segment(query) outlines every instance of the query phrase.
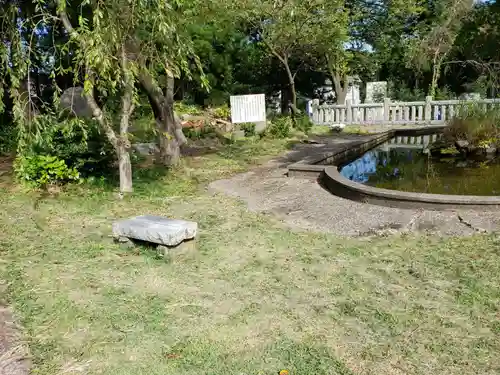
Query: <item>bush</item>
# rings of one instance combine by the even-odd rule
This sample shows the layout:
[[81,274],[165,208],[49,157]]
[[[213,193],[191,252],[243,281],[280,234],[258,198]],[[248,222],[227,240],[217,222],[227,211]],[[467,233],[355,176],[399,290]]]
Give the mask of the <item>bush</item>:
[[487,143],[497,144],[500,140],[500,111],[495,108],[485,110],[478,105],[473,104],[471,105],[465,105],[459,108],[459,112],[449,121],[449,125],[444,132],[445,139],[451,142],[459,140],[467,141],[471,146],[480,147]]
[[254,123],[244,123],[240,124],[240,126],[241,130],[243,130],[245,134],[245,137],[250,137],[256,135],[256,130],[255,132],[256,126],[256,124]]
[[197,106],[193,104],[188,104],[184,102],[175,102],[174,105],[174,109],[177,113],[182,114],[192,115],[195,116],[202,115],[203,111]]
[[47,156],[54,157],[58,160],[64,161],[69,170],[77,170],[82,178],[107,176],[115,170],[114,165],[116,161],[116,155],[113,148],[104,134],[100,132],[99,128],[94,121],[85,121],[77,118],[59,120],[52,116],[40,116],[37,120],[40,131],[40,136],[30,140],[19,151],[19,155],[34,156]]
[[229,107],[227,104],[220,107],[213,109],[213,113],[214,117],[221,119],[227,120],[230,118],[231,114],[231,112]]
[[305,133],[306,134],[308,134],[311,129],[313,125],[312,121],[310,120],[309,116],[308,116],[304,114],[302,115],[298,115],[295,119],[295,128]]
[[188,139],[195,140],[205,138],[214,137],[215,135],[215,130],[210,126],[206,124],[202,125],[204,126],[192,127],[183,127],[182,129],[183,133]]
[[16,159],[14,165],[14,170],[17,177],[21,180],[29,183],[37,187],[43,187],[52,184],[65,183],[71,181],[76,181],[80,180],[80,174],[75,168],[71,168],[67,166],[64,160],[59,159],[55,156],[43,155],[30,155],[28,156],[21,156]]
[[287,138],[290,134],[292,127],[292,119],[288,116],[278,116],[273,119],[269,128],[269,134],[276,138]]
[[4,125],[0,125],[0,156],[5,154],[9,154],[16,150],[17,142],[17,136],[16,127],[12,124],[8,124]]

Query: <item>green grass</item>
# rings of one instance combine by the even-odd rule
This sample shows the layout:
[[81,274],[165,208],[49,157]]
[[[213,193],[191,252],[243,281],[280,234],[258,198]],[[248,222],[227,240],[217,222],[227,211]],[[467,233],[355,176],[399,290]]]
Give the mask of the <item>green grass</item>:
[[[368,240],[348,240],[325,234],[289,231],[271,217],[251,213],[237,200],[204,192],[206,183],[216,178],[224,178],[286,149],[287,141],[268,140],[234,145],[212,154],[186,159],[179,170],[140,172],[136,179],[136,194],[118,201],[113,192],[105,189],[73,189],[33,205],[37,196],[6,187],[0,191],[0,278],[8,284],[4,300],[12,305],[23,327],[37,375],[74,374],[152,375],[157,374],[277,374],[280,369],[289,369],[291,374],[494,374],[500,372],[500,326],[498,319],[500,300],[500,240],[492,236],[452,239],[407,236]],[[195,253],[178,256],[169,264],[158,258],[147,247],[129,251],[113,243],[109,237],[112,220],[146,213],[196,220],[201,227]]]

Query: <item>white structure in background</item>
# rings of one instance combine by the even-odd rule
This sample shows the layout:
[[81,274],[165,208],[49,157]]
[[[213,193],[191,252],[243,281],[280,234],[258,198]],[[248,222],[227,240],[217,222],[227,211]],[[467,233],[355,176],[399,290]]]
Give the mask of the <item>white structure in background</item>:
[[266,111],[265,94],[256,94],[254,95],[248,95],[230,96],[231,116],[231,120],[233,124],[244,123],[255,123],[257,132],[263,131],[266,126]]
[[[352,104],[361,104],[360,91],[360,86],[361,82],[358,76],[349,76],[348,79],[350,83],[348,89],[346,96],[346,101],[350,100]],[[319,87],[315,92],[316,97],[320,97],[322,102],[329,102],[334,103],[336,96],[331,79],[326,79],[324,86]],[[312,100],[308,100],[306,104],[306,111],[308,115],[312,118],[313,112],[313,106],[316,106],[320,104],[320,99],[314,99]]]
[[347,92],[346,97],[346,101],[349,100],[351,101],[351,104],[356,105],[361,103],[360,94],[360,84],[362,83],[358,75],[354,76],[348,76],[348,79],[347,77],[349,83]]
[[379,81],[377,82],[367,82],[366,87],[366,95],[364,103],[373,103],[377,102],[379,103],[383,102],[384,98],[387,97],[387,81]]
[[476,93],[473,92],[469,93],[462,93],[459,97],[458,99],[461,100],[480,100],[481,98],[481,97],[480,93]]
[[282,91],[281,90],[272,94],[266,98],[267,106],[266,113],[270,115],[273,114],[281,114]]
[[[371,103],[382,103],[387,96],[387,81],[378,81],[376,82],[367,82],[366,87],[366,95],[364,103],[370,104]],[[369,118],[366,120],[371,121],[380,121],[384,119],[384,107],[380,107],[373,110],[368,114]]]

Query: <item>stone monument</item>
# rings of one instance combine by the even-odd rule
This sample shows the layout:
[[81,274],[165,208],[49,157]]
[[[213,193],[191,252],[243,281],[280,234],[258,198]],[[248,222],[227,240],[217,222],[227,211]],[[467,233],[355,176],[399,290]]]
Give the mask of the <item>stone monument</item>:
[[387,95],[387,81],[379,81],[377,82],[367,82],[366,88],[366,92],[365,103],[381,103]]
[[71,114],[78,117],[92,118],[92,111],[88,105],[86,100],[83,94],[84,92],[82,87],[72,87],[65,90],[62,94],[60,98],[60,105],[63,110],[67,110]]
[[361,82],[358,76],[349,76],[348,78],[349,84],[346,97],[346,100],[350,100],[352,105],[356,105],[361,103],[360,96],[360,84]]

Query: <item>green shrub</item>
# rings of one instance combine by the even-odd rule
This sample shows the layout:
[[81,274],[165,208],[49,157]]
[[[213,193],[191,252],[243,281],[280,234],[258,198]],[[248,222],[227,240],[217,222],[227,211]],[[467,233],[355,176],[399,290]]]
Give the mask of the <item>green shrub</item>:
[[71,168],[67,166],[64,160],[59,159],[55,156],[43,155],[29,155],[27,156],[20,156],[15,160],[14,167],[15,174],[20,180],[38,187],[43,187],[47,185],[54,184],[65,183],[71,181],[80,181],[80,174],[75,168]]
[[200,127],[184,127],[182,130],[185,136],[189,139],[194,140],[211,137],[215,136],[215,132],[213,128],[212,127],[205,124],[204,126]]
[[241,123],[240,126],[241,130],[243,130],[245,134],[246,138],[247,137],[255,136],[256,134],[256,130],[255,132],[256,126],[256,124],[254,123]]
[[12,124],[7,124],[3,125],[0,125],[0,156],[5,154],[9,154],[16,150],[17,142],[17,136],[16,127]]
[[458,114],[453,117],[449,122],[449,126],[445,129],[444,134],[446,141],[453,142],[459,140],[463,140],[468,141],[470,145],[479,147],[486,142],[490,144],[500,142],[500,110],[496,108],[484,109],[480,105],[472,104],[458,108]]
[[47,116],[40,116],[37,120],[41,135],[26,142],[23,148],[19,150],[19,155],[35,156],[35,155],[55,157],[58,160],[63,160],[70,170],[74,169],[78,171],[81,177],[86,178],[91,176],[95,177],[108,176],[115,171],[114,165],[116,161],[116,155],[112,146],[107,140],[106,136],[100,130],[97,124],[93,121],[74,118],[58,120],[56,117],[45,115]]
[[213,113],[214,117],[221,119],[228,120],[230,117],[231,116],[231,112],[229,106],[226,104],[224,105],[213,109]]
[[174,104],[174,108],[177,113],[182,114],[192,115],[195,116],[202,115],[203,111],[197,106],[193,104],[188,104],[184,102],[175,102]]
[[278,116],[273,119],[269,128],[269,133],[272,137],[277,138],[286,138],[290,135],[292,127],[292,119],[288,116]]
[[309,116],[305,115],[300,115],[295,118],[295,128],[305,133],[306,134],[308,134],[311,129],[313,125],[312,121],[310,120]]

